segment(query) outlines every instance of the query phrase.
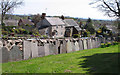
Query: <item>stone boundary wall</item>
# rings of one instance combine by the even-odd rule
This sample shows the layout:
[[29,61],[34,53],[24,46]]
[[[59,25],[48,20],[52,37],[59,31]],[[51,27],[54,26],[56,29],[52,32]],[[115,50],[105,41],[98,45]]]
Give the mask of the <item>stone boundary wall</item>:
[[68,53],[72,52],[77,51],[88,49],[96,48],[100,47],[102,39],[98,38],[91,38],[83,39],[79,38],[77,39],[40,39],[34,40],[36,39],[32,40],[34,39],[20,40],[22,39],[16,40],[1,40],[0,43],[0,51],[2,54],[2,63],[14,61],[25,60],[33,58],[46,56],[51,55],[55,55],[64,53]]

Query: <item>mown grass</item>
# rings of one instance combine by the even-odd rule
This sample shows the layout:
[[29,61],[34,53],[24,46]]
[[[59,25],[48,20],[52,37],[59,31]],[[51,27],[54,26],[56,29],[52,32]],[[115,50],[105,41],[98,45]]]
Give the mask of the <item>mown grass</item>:
[[36,58],[28,60],[26,60],[15,62],[3,63],[2,66],[2,72],[5,73],[116,73],[120,72],[118,70],[118,56],[119,52],[118,49],[118,45],[114,45],[116,46],[113,46],[105,48],[97,48],[88,50],[84,50],[71,53],[65,54],[55,55],[51,55],[44,57]]

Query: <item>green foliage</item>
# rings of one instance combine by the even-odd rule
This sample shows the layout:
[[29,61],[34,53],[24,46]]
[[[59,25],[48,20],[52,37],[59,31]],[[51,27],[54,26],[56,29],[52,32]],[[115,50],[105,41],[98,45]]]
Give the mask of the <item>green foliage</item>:
[[4,35],[8,35],[8,32],[3,30],[2,31],[3,36]]
[[74,33],[73,38],[79,38],[81,36],[79,34],[75,34]]
[[103,43],[101,43],[101,48],[105,48],[107,46]]
[[89,18],[87,22],[87,23],[84,28],[88,31],[91,33],[89,34],[94,34],[96,32],[91,19]]
[[46,39],[49,37],[45,35],[41,36]]

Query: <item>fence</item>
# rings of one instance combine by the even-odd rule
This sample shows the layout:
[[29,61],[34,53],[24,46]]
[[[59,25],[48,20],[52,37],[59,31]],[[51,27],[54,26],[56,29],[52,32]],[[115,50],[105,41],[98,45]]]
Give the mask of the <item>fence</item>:
[[25,60],[37,57],[41,57],[49,55],[55,55],[64,53],[68,53],[72,52],[77,51],[88,49],[96,48],[100,47],[101,41],[101,39],[99,38],[90,38],[84,39],[78,38],[80,39],[44,39],[34,40],[30,39],[26,40],[2,40],[2,42],[0,42],[0,49],[1,49],[0,51],[2,51],[2,63],[8,62],[11,61]]

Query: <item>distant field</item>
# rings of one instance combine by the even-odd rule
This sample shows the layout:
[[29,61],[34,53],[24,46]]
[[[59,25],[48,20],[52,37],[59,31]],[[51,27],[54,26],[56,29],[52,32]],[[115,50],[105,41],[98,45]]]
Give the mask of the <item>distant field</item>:
[[3,66],[3,73],[116,73],[120,72],[118,70],[118,45],[114,45],[116,46],[113,46],[105,48],[97,48],[88,50],[84,50],[76,52],[65,54],[55,55],[51,55],[44,57],[36,58],[28,60],[21,61],[15,62],[4,63],[2,66]]

